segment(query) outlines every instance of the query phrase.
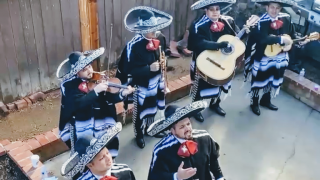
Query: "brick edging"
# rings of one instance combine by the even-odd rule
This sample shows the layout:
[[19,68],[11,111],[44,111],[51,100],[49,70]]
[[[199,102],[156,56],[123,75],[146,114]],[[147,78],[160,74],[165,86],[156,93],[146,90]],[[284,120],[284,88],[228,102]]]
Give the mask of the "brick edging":
[[316,90],[315,89],[315,85],[318,85],[317,84],[303,77],[299,81],[299,74],[293,72],[289,70],[286,70],[285,73],[284,78],[284,82],[281,88],[282,89],[297,99],[309,106],[315,110],[320,112],[320,89]]
[[6,116],[12,111],[19,110],[26,108],[30,106],[40,100],[44,100],[46,97],[46,95],[42,92],[37,92],[33,94],[10,103],[4,104],[1,100],[0,103],[0,115],[5,117]]
[[[39,179],[41,167],[44,165],[40,162],[44,162],[49,159],[69,150],[63,141],[59,137],[59,132],[58,128],[54,128],[53,130],[37,135],[33,138],[23,142],[19,141],[15,142],[11,142],[7,140],[0,141],[0,156],[1,156],[7,153],[18,165],[27,176],[32,180]],[[282,86],[282,89],[314,109],[320,112],[320,91],[313,90],[315,83],[305,78],[299,81],[299,75],[289,70],[286,70],[284,77],[284,82]],[[170,91],[166,94],[166,104],[177,100],[184,97],[189,94],[191,86],[190,76],[187,75],[172,81],[168,81],[168,87]],[[134,107],[130,104],[125,122],[122,122],[123,102],[121,102],[116,104],[118,119],[122,124],[127,124],[131,122],[132,109]],[[39,167],[35,169],[32,169],[30,157],[34,154],[38,154],[40,157]]]

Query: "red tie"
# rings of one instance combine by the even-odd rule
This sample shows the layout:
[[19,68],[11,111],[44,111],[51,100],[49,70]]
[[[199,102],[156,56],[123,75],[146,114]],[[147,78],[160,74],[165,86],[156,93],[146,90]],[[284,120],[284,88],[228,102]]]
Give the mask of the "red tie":
[[280,20],[276,20],[272,22],[271,21],[270,27],[275,30],[276,30],[280,29],[283,25],[283,22]]
[[224,28],[225,24],[224,26],[224,23],[220,22],[213,22],[211,26],[210,27],[211,31],[214,32],[221,32]]
[[153,40],[149,40],[149,42],[146,47],[147,50],[149,51],[153,51],[157,50],[160,44],[160,41],[157,39],[151,39]]
[[178,151],[178,155],[182,157],[182,158],[189,157],[191,156],[189,155],[193,155],[198,152],[198,148],[197,146],[198,144],[196,142],[189,140],[185,142],[181,144],[181,145]]
[[88,85],[87,81],[82,82],[79,86],[78,85],[79,90],[85,93],[88,93],[89,91]]
[[106,176],[100,179],[101,180],[117,180],[118,178],[111,176]]

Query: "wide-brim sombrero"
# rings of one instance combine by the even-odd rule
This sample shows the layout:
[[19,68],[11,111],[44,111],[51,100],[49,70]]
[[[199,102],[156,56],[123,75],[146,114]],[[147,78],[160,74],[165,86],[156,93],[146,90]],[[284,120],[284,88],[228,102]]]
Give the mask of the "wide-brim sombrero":
[[[144,34],[158,31],[168,26],[172,23],[173,17],[169,14],[159,10],[150,7],[144,6],[139,6],[133,8],[129,10],[125,16],[124,21],[125,28],[129,31],[132,32]],[[139,22],[140,12],[142,10],[147,10],[153,12],[154,15],[155,16],[148,21],[145,21],[141,22],[141,19]]]
[[64,81],[69,79],[76,75],[76,74],[84,68],[91,63],[97,58],[99,57],[104,53],[105,49],[106,48],[102,47],[101,48],[94,50],[83,52],[79,59],[75,64],[71,64],[69,60],[69,58],[65,59],[58,67],[56,74],[57,78],[60,80]]
[[281,4],[282,7],[288,7],[295,6],[297,5],[295,1],[289,0],[251,0],[251,2],[257,3],[263,5],[269,5],[267,4],[272,2]]
[[176,109],[176,111],[171,115],[170,116],[160,120],[156,121],[150,125],[148,129],[147,128],[147,133],[151,136],[153,136],[166,130],[173,124],[180,120],[181,120],[187,117],[191,117],[195,115],[203,110],[207,107],[208,107],[208,103],[205,101],[196,101],[184,107]]
[[200,0],[196,2],[192,5],[191,6],[191,10],[203,9],[209,6],[214,5],[219,5],[220,7],[220,9],[224,9],[227,6],[231,4],[237,3],[236,2],[236,0]]
[[83,172],[84,169],[87,164],[91,162],[98,153],[105,147],[106,147],[111,140],[118,135],[118,134],[122,129],[122,125],[119,121],[115,126],[108,129],[107,129],[105,134],[103,134],[100,138],[96,139],[95,138],[93,142],[90,142],[90,147],[89,145],[86,149],[86,153],[81,156],[76,151],[62,166],[61,171],[61,175],[71,178],[75,176],[78,172]]

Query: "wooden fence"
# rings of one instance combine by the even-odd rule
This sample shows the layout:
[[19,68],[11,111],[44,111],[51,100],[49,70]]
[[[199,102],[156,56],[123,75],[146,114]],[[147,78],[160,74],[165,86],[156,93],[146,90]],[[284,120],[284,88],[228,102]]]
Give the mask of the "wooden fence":
[[0,99],[6,103],[11,102],[16,99],[27,95],[37,91],[45,91],[56,88],[59,84],[55,76],[56,69],[61,61],[73,50],[81,50],[80,28],[78,0],[0,0],[0,92]]
[[[167,38],[167,43],[182,35],[195,17],[200,15],[202,11],[191,11],[190,6],[197,0],[0,0],[0,101],[8,103],[25,96],[38,91],[48,91],[59,87],[59,82],[55,75],[58,65],[67,57],[69,53],[75,50],[80,51],[97,48],[98,46],[107,48],[105,54],[95,66],[100,70],[107,69],[108,60],[112,66],[116,61],[125,45],[134,35],[125,29],[123,19],[128,10],[133,7],[141,5],[150,6],[165,11],[173,16],[173,23],[162,31]],[[113,27],[110,58],[108,54],[110,47],[109,43],[111,36],[111,23]]]

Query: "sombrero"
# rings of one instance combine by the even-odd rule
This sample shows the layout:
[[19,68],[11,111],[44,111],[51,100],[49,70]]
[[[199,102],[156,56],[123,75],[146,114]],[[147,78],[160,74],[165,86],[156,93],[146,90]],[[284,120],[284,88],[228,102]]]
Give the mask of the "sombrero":
[[296,2],[291,0],[251,0],[251,2],[257,3],[263,5],[267,5],[268,3],[272,3],[272,2],[281,4],[282,7],[286,7],[295,6],[296,4]]
[[94,158],[103,148],[107,146],[110,141],[122,130],[122,125],[119,121],[115,126],[108,129],[106,131],[101,137],[97,139],[92,136],[86,136],[82,138],[79,138],[75,144],[75,152],[62,166],[61,170],[61,174],[70,178],[74,177],[78,172],[82,173],[85,168],[86,165],[91,162]]
[[173,17],[170,15],[166,13],[156,9],[150,7],[144,6],[139,6],[133,8],[129,10],[125,16],[124,21],[125,28],[129,31],[132,32],[144,34],[158,31],[170,25],[172,21]]
[[97,58],[101,56],[104,52],[105,50],[106,49],[102,47],[100,48],[95,50],[83,52],[83,53],[76,51],[72,52],[67,59],[62,62],[58,67],[56,74],[57,78],[63,81],[67,80],[71,78],[88,65]]
[[209,6],[214,5],[219,5],[220,7],[220,9],[224,9],[227,6],[231,4],[237,3],[236,2],[236,0],[200,0],[196,2],[192,5],[191,6],[191,10],[203,9]]
[[187,117],[191,117],[195,115],[205,109],[208,105],[209,104],[205,101],[196,101],[184,107],[180,108],[177,106],[173,105],[169,105],[165,110],[165,119],[163,119],[156,121],[150,125],[147,131],[147,133],[151,136],[153,136],[166,130],[172,126],[175,123]]

